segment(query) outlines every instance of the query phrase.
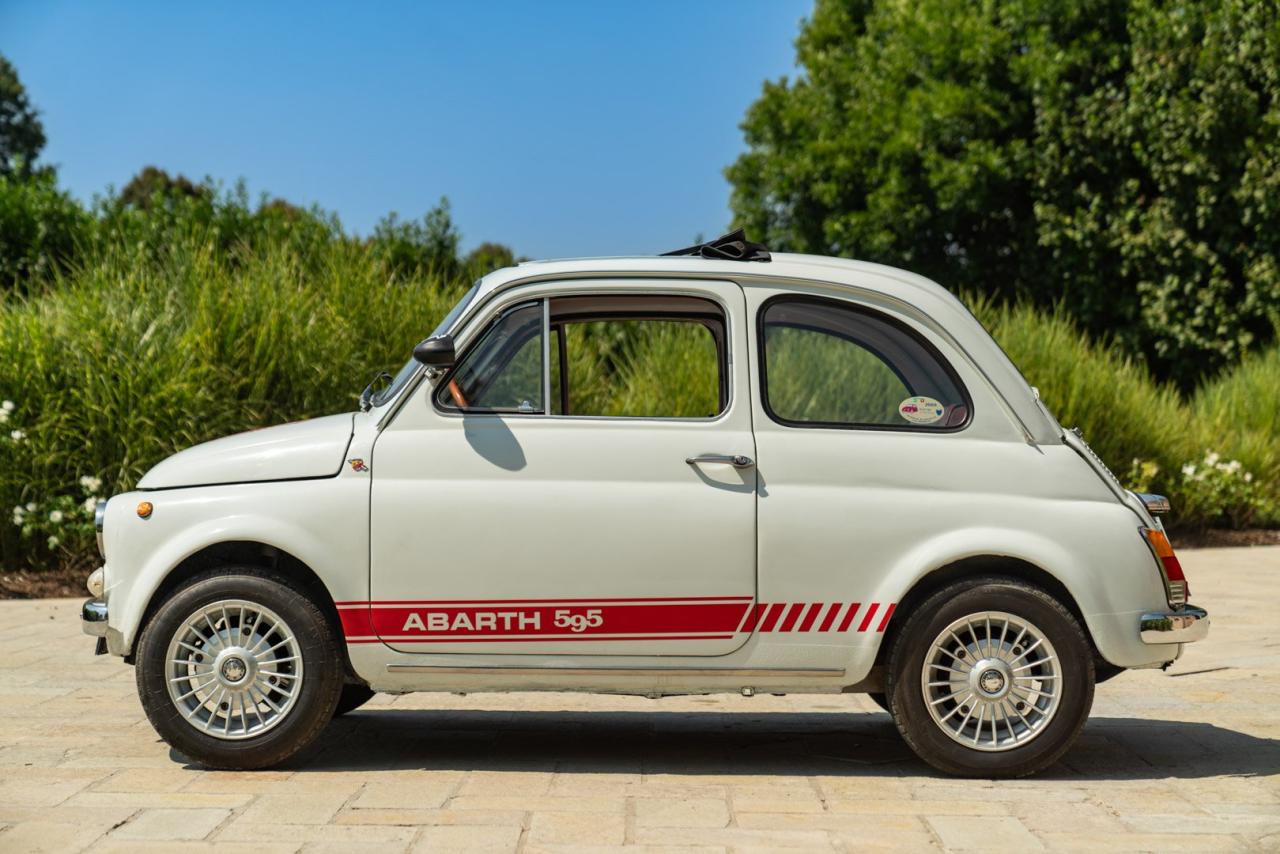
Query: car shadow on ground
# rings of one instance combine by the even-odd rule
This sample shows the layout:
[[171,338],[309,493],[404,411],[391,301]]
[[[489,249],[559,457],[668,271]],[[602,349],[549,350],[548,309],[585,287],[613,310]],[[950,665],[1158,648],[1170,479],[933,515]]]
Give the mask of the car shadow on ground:
[[[497,711],[364,709],[334,722],[307,756],[292,766],[301,771],[429,769],[476,770],[550,770],[623,774],[853,776],[937,775],[911,754],[886,714],[764,712],[759,714],[707,712],[509,712]],[[1136,718],[1092,717],[1072,750],[1041,778],[1083,781],[1098,779],[1153,779],[1272,774],[1280,767],[1280,740],[1256,737],[1210,724]]]

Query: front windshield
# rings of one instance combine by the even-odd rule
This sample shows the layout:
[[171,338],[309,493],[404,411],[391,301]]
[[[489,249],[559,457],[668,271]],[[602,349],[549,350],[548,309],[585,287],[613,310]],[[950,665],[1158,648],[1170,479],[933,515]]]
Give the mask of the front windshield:
[[[397,373],[388,386],[372,398],[372,404],[377,407],[394,398],[422,365],[411,357]],[[449,331],[474,298],[480,287],[480,283],[478,279],[454,306],[428,337],[444,334]]]

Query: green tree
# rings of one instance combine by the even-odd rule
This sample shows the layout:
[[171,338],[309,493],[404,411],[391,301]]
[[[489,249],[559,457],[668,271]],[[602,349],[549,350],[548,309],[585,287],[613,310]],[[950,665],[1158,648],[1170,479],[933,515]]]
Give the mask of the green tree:
[[518,261],[512,249],[504,244],[493,242],[485,242],[480,244],[467,254],[464,265],[467,269],[476,275],[484,275],[495,270],[515,265]]
[[383,218],[375,227],[371,242],[375,255],[393,275],[409,276],[428,271],[444,276],[453,276],[459,269],[458,248],[461,236],[453,222],[448,197],[442,197],[439,203],[424,216],[421,221],[400,219],[397,214],[392,213]]
[[55,274],[68,268],[93,234],[94,220],[69,194],[58,189],[52,174],[39,173],[23,179],[0,175],[0,296],[9,291],[25,293],[34,291]]
[[0,55],[0,176],[25,178],[38,171],[34,164],[47,141],[36,109],[31,105],[16,70],[8,60]]
[[1271,335],[1280,302],[1280,15],[1273,2],[1169,0],[921,0],[819,0],[796,43],[801,76],[768,83],[742,123],[749,149],[728,170],[736,223],[774,248],[847,255],[908,267],[954,288],[1047,304],[1060,302],[1092,332],[1112,335],[1163,375],[1187,385]]
[[121,205],[147,210],[157,203],[186,199],[210,199],[213,194],[209,187],[194,183],[181,174],[172,176],[165,170],[149,165],[133,176],[121,191],[118,200]]

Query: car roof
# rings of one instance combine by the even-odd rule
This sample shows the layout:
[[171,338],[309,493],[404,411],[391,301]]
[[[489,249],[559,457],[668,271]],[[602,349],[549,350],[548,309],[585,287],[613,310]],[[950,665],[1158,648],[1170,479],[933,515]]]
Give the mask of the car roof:
[[642,274],[648,272],[667,274],[691,274],[739,279],[745,276],[809,279],[820,282],[839,283],[848,276],[874,276],[900,281],[905,287],[931,292],[936,296],[947,295],[947,291],[934,282],[905,270],[868,262],[826,256],[774,252],[770,262],[751,262],[706,258],[698,256],[607,256],[538,260],[528,261],[495,271],[484,278],[477,296],[482,297],[516,280],[564,275],[580,276],[590,274]]

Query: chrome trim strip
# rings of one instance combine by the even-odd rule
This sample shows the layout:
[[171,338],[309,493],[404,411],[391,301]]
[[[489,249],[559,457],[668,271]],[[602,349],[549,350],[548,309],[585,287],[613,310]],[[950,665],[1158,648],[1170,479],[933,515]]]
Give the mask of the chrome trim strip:
[[1140,638],[1144,643],[1153,644],[1188,643],[1202,640],[1207,636],[1210,625],[1209,615],[1204,609],[1186,605],[1182,610],[1166,612],[1150,612],[1142,614],[1139,621]]
[[85,634],[96,637],[105,637],[107,633],[108,612],[106,603],[100,599],[92,598],[85,601],[82,606],[81,617],[82,629]]
[[542,399],[540,411],[542,415],[549,415],[552,411],[550,367],[550,326],[549,297],[543,296],[542,301],[542,323],[541,327],[542,345],[541,350],[542,372]]
[[1153,516],[1157,516],[1166,514],[1170,512],[1171,506],[1169,500],[1165,496],[1147,493],[1133,493],[1143,503],[1149,513]]
[[691,668],[583,667],[495,666],[477,666],[471,667],[404,664],[387,664],[386,671],[393,673],[422,673],[476,675],[502,675],[613,676],[621,675],[636,676],[667,676],[784,677],[813,677],[836,678],[845,676],[845,668]]

